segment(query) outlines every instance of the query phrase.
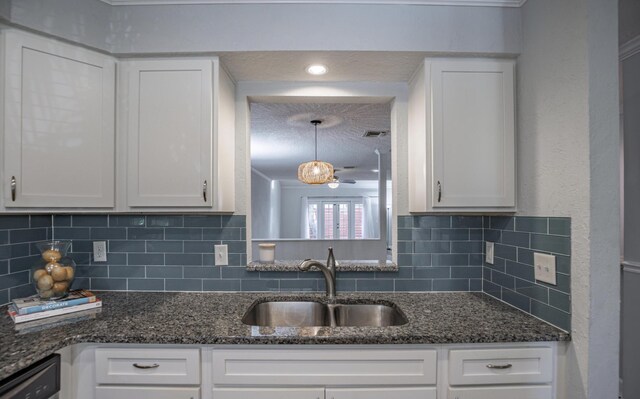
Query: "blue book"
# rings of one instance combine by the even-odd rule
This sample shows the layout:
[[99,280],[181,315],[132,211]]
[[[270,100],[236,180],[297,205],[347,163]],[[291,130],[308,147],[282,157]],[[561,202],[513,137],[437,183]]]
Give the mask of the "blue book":
[[57,300],[42,300],[36,295],[24,298],[16,299],[12,300],[12,305],[18,315],[23,315],[41,312],[95,302],[96,298],[95,294],[87,290],[81,289],[70,291],[67,297]]

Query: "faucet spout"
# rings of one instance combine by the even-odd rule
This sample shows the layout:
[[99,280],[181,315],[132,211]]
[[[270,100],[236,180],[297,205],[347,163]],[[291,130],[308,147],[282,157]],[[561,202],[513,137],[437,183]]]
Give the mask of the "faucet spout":
[[334,248],[330,247],[328,249],[328,256],[326,265],[333,277],[335,283],[336,275],[336,261],[334,256],[333,249]]
[[300,271],[309,271],[313,267],[317,268],[322,272],[325,279],[326,285],[326,294],[328,299],[334,299],[336,294],[336,282],[335,259],[332,248],[329,248],[329,256],[327,262],[327,266],[317,261],[309,259],[304,260],[299,266]]

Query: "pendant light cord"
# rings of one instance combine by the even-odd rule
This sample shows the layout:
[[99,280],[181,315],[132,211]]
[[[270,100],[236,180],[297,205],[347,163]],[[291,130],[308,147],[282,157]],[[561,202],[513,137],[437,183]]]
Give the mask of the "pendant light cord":
[[310,122],[314,125],[315,129],[315,159],[313,160],[317,161],[318,160],[317,151],[317,139],[318,127],[317,129],[318,124],[322,123],[322,121],[320,120],[313,120]]

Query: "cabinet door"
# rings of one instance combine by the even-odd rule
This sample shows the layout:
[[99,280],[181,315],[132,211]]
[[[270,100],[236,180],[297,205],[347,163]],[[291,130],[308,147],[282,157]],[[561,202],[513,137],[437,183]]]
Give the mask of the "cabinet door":
[[324,399],[325,395],[324,388],[215,388],[213,391],[213,399]]
[[436,387],[408,387],[386,388],[326,388],[326,399],[387,399],[391,398],[396,399],[436,399]]
[[129,76],[127,171],[128,179],[127,189],[128,205],[134,207],[156,206],[187,207],[212,207],[212,201],[213,99],[212,60],[155,60],[130,62],[126,64]]
[[513,61],[493,60],[444,60],[431,62],[432,138],[432,179],[431,202],[434,208],[461,207],[515,207],[515,160],[514,89],[514,65]]
[[125,399],[129,398],[142,399],[200,399],[200,388],[194,387],[172,387],[142,386],[97,386],[95,399]]
[[115,62],[111,57],[56,41],[21,32],[9,31],[4,34],[5,53],[4,162],[4,202],[6,207],[114,207],[114,128]]

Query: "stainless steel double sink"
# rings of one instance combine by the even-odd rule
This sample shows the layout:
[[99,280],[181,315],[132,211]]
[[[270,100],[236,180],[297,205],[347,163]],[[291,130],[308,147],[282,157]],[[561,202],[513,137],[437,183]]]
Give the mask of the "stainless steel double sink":
[[388,305],[371,303],[363,304],[346,304],[342,303],[332,304],[327,304],[311,301],[268,301],[253,304],[241,319],[244,324],[255,326],[286,327],[359,327],[367,326],[378,327],[398,326],[408,323],[407,318],[397,307]]

